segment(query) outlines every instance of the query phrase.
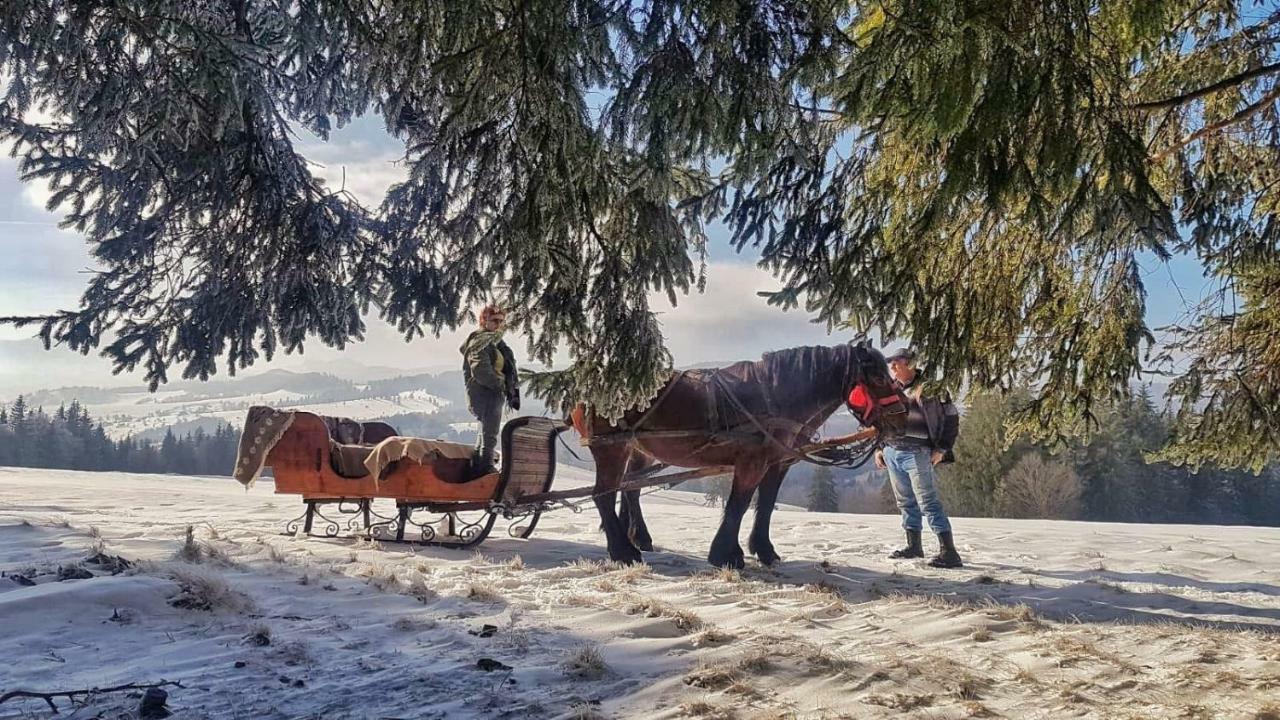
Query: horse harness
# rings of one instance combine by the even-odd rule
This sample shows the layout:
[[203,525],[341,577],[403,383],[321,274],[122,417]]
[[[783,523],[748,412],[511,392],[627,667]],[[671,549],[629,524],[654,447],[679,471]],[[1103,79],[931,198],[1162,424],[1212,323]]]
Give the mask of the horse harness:
[[[627,423],[623,418],[616,422],[617,431],[599,435],[590,432],[591,413],[586,413],[585,419],[588,424],[588,435],[581,440],[583,445],[627,443],[649,456],[639,441],[643,438],[676,438],[687,437],[705,432],[709,438],[690,454],[696,455],[711,445],[729,439],[746,439],[761,434],[784,454],[787,463],[806,462],[819,465],[855,468],[865,464],[875,450],[875,441],[864,443],[857,450],[827,449],[822,457],[779,441],[770,427],[794,432],[796,437],[812,439],[816,430],[814,419],[823,413],[819,409],[803,423],[779,416],[776,404],[767,383],[758,383],[766,414],[763,420],[746,407],[720,369],[709,370],[685,370],[676,372],[660,394],[635,423]],[[708,427],[705,431],[688,429],[664,430],[647,430],[643,427],[655,410],[659,408],[684,377],[695,378],[705,386],[708,414]],[[719,402],[721,396],[728,401],[730,408],[744,418],[745,422],[732,426],[721,426]],[[845,379],[850,375],[850,358],[846,357]],[[747,432],[740,430],[743,426],[753,426],[754,430]]]

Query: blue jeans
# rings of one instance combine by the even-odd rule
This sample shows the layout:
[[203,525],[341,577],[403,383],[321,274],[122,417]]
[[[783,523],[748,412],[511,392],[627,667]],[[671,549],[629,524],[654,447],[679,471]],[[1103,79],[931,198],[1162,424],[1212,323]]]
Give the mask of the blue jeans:
[[922,530],[922,515],[927,516],[931,530],[936,533],[951,532],[951,526],[938,494],[934,467],[931,461],[931,448],[923,446],[918,448],[904,449],[885,447],[883,453],[893,491],[902,515],[904,529],[917,532]]

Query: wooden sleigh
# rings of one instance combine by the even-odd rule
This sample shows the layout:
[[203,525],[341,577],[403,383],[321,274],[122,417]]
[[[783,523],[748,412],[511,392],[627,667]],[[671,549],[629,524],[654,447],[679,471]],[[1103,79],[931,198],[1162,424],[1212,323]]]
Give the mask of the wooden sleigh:
[[[311,534],[316,518],[324,522],[323,535],[334,538],[342,531],[338,521],[323,514],[325,506],[336,506],[338,514],[354,516],[346,521],[347,530],[362,530],[367,536],[382,540],[407,541],[458,548],[475,546],[487,538],[500,515],[511,522],[507,532],[514,538],[530,537],[545,506],[534,499],[547,494],[554,479],[556,436],[567,427],[561,422],[541,417],[518,417],[506,423],[501,433],[502,470],[471,478],[471,447],[434,440],[432,456],[421,464],[407,458],[396,461],[378,479],[362,465],[380,441],[397,441],[395,430],[385,423],[363,423],[360,444],[338,444],[324,418],[300,410],[265,457],[274,477],[276,494],[300,494],[307,509],[286,525],[286,532]],[[380,515],[372,507],[375,499],[394,500],[395,516]],[[425,512],[429,518],[419,522],[414,514]]]

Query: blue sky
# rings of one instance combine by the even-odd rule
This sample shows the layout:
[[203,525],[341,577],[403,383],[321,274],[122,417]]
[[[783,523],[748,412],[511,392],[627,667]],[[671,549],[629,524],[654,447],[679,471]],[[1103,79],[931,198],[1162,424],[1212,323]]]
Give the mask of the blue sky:
[[[710,228],[710,267],[707,293],[682,298],[677,308],[667,308],[665,300],[655,299],[668,342],[678,365],[752,358],[769,349],[806,344],[828,344],[847,339],[811,322],[806,313],[769,308],[755,292],[775,288],[777,283],[754,264],[757,255],[749,249],[739,255],[729,246],[727,229],[719,225]],[[0,287],[0,314],[42,313],[75,306],[92,264],[80,235],[57,228],[58,217],[42,208],[48,192],[41,186],[19,182],[16,160],[0,156]],[[376,205],[388,186],[401,178],[400,144],[384,132],[378,121],[366,117],[334,135],[328,144],[303,136],[298,149],[315,164],[314,171],[336,187],[341,184],[367,204]],[[141,384],[140,377],[112,377],[108,361],[94,355],[83,357],[61,348],[45,353],[29,331],[0,327],[0,398],[31,389],[64,385]],[[294,370],[328,370],[338,362],[407,369],[449,369],[457,364],[457,349],[466,330],[406,343],[388,326],[371,318],[368,340],[341,353],[312,342],[302,356],[281,356],[269,366],[257,365],[252,372],[279,367]],[[1153,328],[1181,319],[1209,287],[1196,260],[1183,257],[1165,263],[1149,257],[1144,260],[1144,278],[1149,292],[1148,319]],[[519,353],[524,343],[512,342]]]

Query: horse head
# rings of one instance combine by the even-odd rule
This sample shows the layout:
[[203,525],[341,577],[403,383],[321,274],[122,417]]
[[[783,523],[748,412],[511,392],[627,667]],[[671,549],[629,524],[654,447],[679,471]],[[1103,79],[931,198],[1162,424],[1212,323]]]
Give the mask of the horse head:
[[894,382],[882,353],[874,348],[867,339],[851,343],[851,356],[850,369],[846,378],[848,405],[863,425],[876,427],[884,435],[900,434],[905,428],[907,417],[907,408],[905,398]]

